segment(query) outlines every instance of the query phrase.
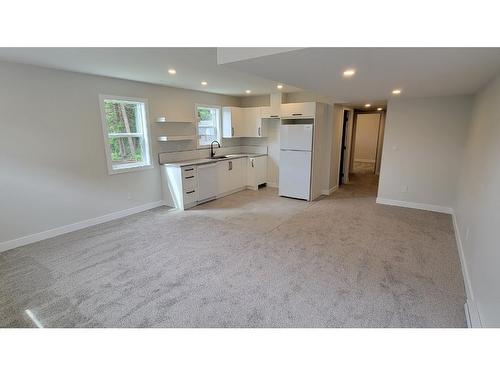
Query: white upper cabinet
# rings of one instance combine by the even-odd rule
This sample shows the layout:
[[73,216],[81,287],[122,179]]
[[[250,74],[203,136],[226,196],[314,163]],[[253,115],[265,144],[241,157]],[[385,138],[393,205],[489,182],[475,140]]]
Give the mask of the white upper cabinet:
[[263,135],[262,125],[261,112],[260,107],[253,107],[251,108],[244,108],[243,113],[245,128],[244,137],[262,137]]
[[225,138],[250,137],[266,137],[267,135],[266,129],[262,128],[261,109],[260,107],[241,108],[237,107],[224,107],[222,120],[223,136]]
[[279,119],[281,116],[281,110],[282,94],[280,93],[275,93],[270,95],[270,106],[266,107],[261,107],[261,118],[268,119],[273,119],[271,118]]
[[301,118],[308,117],[314,117],[316,113],[316,102],[305,102],[303,103],[287,103],[281,105],[281,118],[303,117]]
[[274,107],[268,106],[270,107],[260,107],[261,111],[260,117],[263,118],[280,118],[281,116],[281,110],[280,106]]
[[223,107],[222,112],[222,120],[223,138],[235,138],[244,136],[245,128],[243,113],[243,108],[235,107]]

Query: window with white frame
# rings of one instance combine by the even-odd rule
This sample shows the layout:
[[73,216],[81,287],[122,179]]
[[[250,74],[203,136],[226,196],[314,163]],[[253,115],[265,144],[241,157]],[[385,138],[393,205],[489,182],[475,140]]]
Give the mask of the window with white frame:
[[214,141],[221,142],[221,132],[220,128],[221,116],[221,112],[220,107],[212,106],[208,106],[198,105],[196,109],[198,121],[197,127],[198,135],[198,146],[203,147],[208,146]]
[[102,119],[103,133],[105,140],[106,152],[108,167],[108,172],[111,174],[146,168],[151,168],[151,161],[149,139],[148,135],[147,104],[147,100],[138,98],[129,98],[100,95],[100,102]]

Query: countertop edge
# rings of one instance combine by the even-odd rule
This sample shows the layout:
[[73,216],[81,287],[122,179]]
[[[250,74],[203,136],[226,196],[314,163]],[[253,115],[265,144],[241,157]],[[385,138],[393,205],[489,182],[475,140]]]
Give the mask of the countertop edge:
[[210,158],[202,159],[197,159],[174,162],[164,163],[160,164],[161,166],[180,167],[198,165],[210,164],[219,162],[227,160],[231,160],[243,158],[256,157],[266,156],[269,154],[259,153],[256,154],[250,153],[246,154],[236,154],[226,157],[228,158],[214,159],[208,159]]

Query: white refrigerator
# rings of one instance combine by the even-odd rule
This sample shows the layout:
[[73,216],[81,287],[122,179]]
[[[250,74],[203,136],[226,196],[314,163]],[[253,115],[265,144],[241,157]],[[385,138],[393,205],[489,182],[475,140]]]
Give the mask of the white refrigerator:
[[313,124],[288,124],[280,126],[280,148],[279,171],[279,196],[310,200],[311,173],[312,152],[313,136]]

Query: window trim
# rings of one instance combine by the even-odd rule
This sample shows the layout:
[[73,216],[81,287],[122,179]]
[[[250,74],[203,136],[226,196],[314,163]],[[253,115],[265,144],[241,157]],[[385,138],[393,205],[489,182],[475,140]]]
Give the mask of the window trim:
[[210,145],[200,145],[199,123],[198,112],[198,107],[213,108],[218,109],[219,111],[219,116],[217,127],[217,131],[218,135],[217,140],[221,145],[222,148],[222,145],[222,110],[222,106],[218,105],[200,104],[195,104],[195,115],[196,137],[197,149],[206,149],[210,148]]
[[[152,156],[152,150],[150,138],[149,112],[148,105],[148,98],[143,98],[119,96],[100,94],[99,97],[99,104],[101,115],[101,121],[104,144],[108,173],[110,175],[145,170],[154,168]],[[104,102],[106,100],[126,101],[143,104],[144,108],[144,119],[143,134],[145,151],[144,155],[148,158],[146,163],[141,162],[135,164],[132,163],[122,168],[113,168],[113,164],[111,154],[111,149],[108,140],[109,137],[108,128],[106,121]]]

